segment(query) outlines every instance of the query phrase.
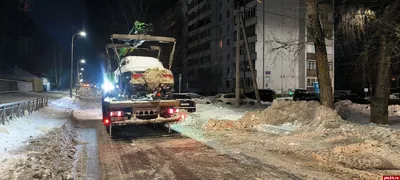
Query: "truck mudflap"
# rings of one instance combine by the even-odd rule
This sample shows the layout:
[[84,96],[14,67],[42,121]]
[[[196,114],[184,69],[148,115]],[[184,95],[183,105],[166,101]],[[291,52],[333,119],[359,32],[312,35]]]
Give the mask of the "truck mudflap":
[[148,124],[165,123],[176,122],[184,119],[186,116],[183,114],[177,113],[179,114],[174,114],[173,116],[169,117],[158,117],[154,119],[147,119],[145,120],[136,118],[132,118],[128,120],[111,121],[110,123],[113,125],[118,125],[135,124]]

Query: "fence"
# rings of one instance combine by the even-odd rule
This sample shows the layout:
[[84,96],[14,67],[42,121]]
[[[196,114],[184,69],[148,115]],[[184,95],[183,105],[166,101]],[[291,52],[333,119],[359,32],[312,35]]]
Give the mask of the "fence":
[[26,110],[28,114],[32,114],[33,111],[38,111],[39,109],[44,107],[48,105],[48,99],[47,97],[45,98],[40,98],[31,100],[16,102],[0,104],[0,123],[4,125],[5,125],[6,122],[10,122],[13,118],[17,117],[21,117],[25,115],[26,115]]

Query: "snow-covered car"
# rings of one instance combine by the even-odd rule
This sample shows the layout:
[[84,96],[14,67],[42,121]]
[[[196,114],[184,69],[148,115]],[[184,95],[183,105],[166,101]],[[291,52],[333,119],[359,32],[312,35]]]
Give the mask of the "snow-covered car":
[[223,93],[219,93],[214,96],[210,98],[212,103],[217,103],[219,98],[222,98],[220,97],[224,94]]
[[198,104],[211,104],[211,100],[208,98],[206,98],[196,93],[173,93],[175,94],[179,94],[186,95],[188,96]]

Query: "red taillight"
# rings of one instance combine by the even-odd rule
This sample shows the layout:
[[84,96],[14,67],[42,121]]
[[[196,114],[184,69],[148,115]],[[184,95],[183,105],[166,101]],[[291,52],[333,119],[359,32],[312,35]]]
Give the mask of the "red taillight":
[[163,77],[173,79],[173,75],[171,74],[163,74]]
[[103,124],[108,125],[110,124],[110,120],[106,118],[106,119],[103,120]]
[[185,114],[181,114],[180,116],[180,120],[182,120],[186,118],[186,115]]
[[143,75],[144,74],[132,74],[132,78],[135,79],[141,78]]
[[121,111],[112,111],[114,112],[110,112],[110,116],[113,117],[119,117],[123,116],[123,112]]
[[170,108],[172,109],[168,109],[168,113],[171,114],[175,113],[174,112],[174,109]]

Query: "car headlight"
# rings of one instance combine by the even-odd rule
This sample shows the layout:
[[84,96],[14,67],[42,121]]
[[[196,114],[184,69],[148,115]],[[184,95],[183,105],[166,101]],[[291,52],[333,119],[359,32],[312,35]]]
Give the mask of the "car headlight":
[[104,85],[103,83],[102,87],[105,92],[108,92],[114,90],[114,88],[115,88],[113,84],[107,80],[105,80]]

